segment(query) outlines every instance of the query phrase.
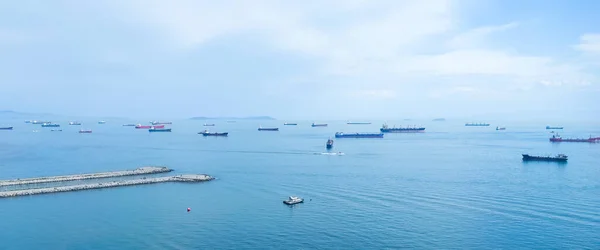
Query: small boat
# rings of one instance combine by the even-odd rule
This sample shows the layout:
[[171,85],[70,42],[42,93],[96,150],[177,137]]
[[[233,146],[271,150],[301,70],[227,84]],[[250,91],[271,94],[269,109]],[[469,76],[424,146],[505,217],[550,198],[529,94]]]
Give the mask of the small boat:
[[136,126],[135,124],[135,129],[150,129],[153,127],[149,125],[145,125],[137,124]]
[[81,123],[80,122],[72,121],[68,123],[70,124],[68,125],[81,125]]
[[311,127],[326,127],[329,125],[327,124],[321,124],[313,123],[312,122]]
[[228,132],[210,132],[207,130],[202,131],[204,132],[200,132],[197,134],[202,134],[204,136],[219,136],[224,137],[228,136]]
[[366,125],[371,124],[371,122],[347,122],[348,125]]
[[350,133],[336,132],[335,135],[336,138],[383,138],[385,134],[381,133]]
[[105,124],[107,122],[105,121],[99,121],[98,124]]
[[496,130],[506,130],[506,128],[504,127],[496,127]]
[[49,131],[58,132],[62,132],[62,129],[52,129]]
[[49,123],[45,123],[40,126],[45,127],[60,127],[60,125],[58,124]]
[[260,127],[259,126],[258,131],[279,131],[279,128],[266,128]]
[[81,129],[83,130],[79,130],[79,133],[92,133],[92,130],[85,130]]
[[160,129],[165,128],[165,125],[154,125],[156,126],[152,126],[151,129]]
[[136,124],[123,124],[122,126],[132,127],[136,126]]
[[202,125],[204,126],[215,126],[215,124],[209,124],[205,123],[205,124]]
[[149,129],[149,132],[171,132],[171,128],[161,128],[159,129]]
[[334,141],[330,138],[330,140],[329,138],[326,144],[326,148],[328,149],[331,149],[333,146]]
[[283,203],[287,205],[293,205],[301,203],[303,203],[303,199],[295,196],[291,196],[287,199],[289,200],[284,200]]
[[466,123],[465,126],[488,126],[491,124],[487,123]]
[[12,125],[11,127],[0,127],[0,130],[13,130],[13,129]]
[[29,120],[26,120],[25,123],[31,123],[33,121]]
[[547,131],[549,129],[556,129],[560,130],[564,128],[565,127],[551,126],[546,126]]
[[289,126],[295,126],[298,124],[296,123],[284,123],[284,125]]
[[568,158],[567,156],[563,154],[559,154],[555,156],[534,156],[526,154],[522,154],[523,158],[523,161],[546,161],[561,162],[565,162],[569,159]]

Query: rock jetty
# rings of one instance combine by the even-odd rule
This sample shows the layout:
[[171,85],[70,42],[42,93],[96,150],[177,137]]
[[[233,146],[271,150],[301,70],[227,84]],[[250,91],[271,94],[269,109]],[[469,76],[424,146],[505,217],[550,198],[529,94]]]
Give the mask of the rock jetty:
[[0,187],[5,186],[20,185],[24,185],[44,183],[57,182],[71,181],[84,180],[95,179],[108,178],[130,176],[152,174],[164,173],[174,171],[166,167],[154,167],[150,166],[148,167],[143,167],[132,170],[116,171],[110,172],[106,172],[83,174],[57,176],[41,177],[20,179],[6,180],[0,180]]
[[167,182],[201,182],[213,180],[214,177],[202,174],[196,175],[182,175],[166,177],[146,178],[127,180],[106,182],[98,183],[75,185],[54,187],[31,189],[8,191],[0,192],[0,198],[4,198],[22,196],[42,194],[87,190],[92,189],[97,189],[115,187],[137,185],[158,183]]

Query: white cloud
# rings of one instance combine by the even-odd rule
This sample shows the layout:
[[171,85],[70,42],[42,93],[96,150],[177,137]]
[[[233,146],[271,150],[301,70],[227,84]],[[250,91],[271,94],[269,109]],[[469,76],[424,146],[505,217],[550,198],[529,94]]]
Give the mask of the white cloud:
[[580,37],[580,43],[577,45],[575,45],[575,48],[581,51],[589,53],[596,54],[600,55],[600,34],[596,34],[588,33],[590,34],[585,34]]
[[447,46],[451,48],[457,49],[466,48],[474,48],[482,46],[486,41],[489,35],[491,35],[494,33],[505,31],[517,27],[519,23],[513,22],[507,24],[496,26],[489,26],[479,27],[459,34],[455,36],[447,42]]

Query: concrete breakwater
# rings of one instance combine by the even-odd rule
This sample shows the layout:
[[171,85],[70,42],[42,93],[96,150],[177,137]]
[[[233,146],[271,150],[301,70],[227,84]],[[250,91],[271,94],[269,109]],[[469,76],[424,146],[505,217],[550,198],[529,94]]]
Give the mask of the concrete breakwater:
[[0,198],[4,198],[22,196],[42,194],[87,190],[92,189],[97,189],[115,187],[137,185],[158,183],[167,182],[201,182],[213,180],[214,177],[202,174],[196,175],[182,175],[166,177],[147,178],[128,180],[98,183],[75,185],[54,187],[33,189],[29,189],[9,191],[0,192]]
[[166,167],[142,167],[134,170],[129,170],[97,173],[81,174],[58,176],[41,177],[7,180],[0,180],[0,187],[4,186],[19,185],[23,185],[44,183],[57,182],[72,181],[94,179],[108,178],[130,176],[152,174],[164,173],[174,171]]

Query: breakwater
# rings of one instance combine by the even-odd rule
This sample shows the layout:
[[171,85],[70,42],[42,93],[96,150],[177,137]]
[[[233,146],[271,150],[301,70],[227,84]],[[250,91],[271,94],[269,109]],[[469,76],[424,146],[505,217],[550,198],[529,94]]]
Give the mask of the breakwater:
[[133,170],[129,170],[108,172],[81,174],[58,176],[40,177],[19,179],[7,180],[0,180],[0,187],[4,186],[38,184],[43,183],[58,182],[73,181],[82,180],[97,179],[119,177],[140,175],[153,174],[164,173],[174,171],[166,167],[142,167]]
[[116,187],[136,185],[170,182],[201,182],[213,180],[214,177],[202,174],[198,174],[196,175],[181,175],[165,177],[147,178],[117,181],[76,185],[52,187],[45,188],[29,189],[8,191],[0,192],[0,198],[4,198],[22,196],[63,192],[79,191],[83,190],[107,188]]

